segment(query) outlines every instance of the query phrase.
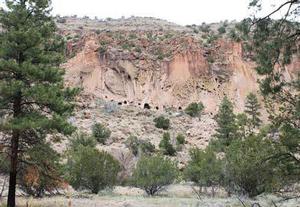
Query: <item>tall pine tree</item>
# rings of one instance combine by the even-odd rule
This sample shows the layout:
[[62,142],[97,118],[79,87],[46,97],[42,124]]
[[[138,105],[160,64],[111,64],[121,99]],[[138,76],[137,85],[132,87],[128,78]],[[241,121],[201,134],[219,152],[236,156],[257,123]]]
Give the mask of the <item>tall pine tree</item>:
[[0,36],[0,100],[1,120],[0,129],[3,134],[1,141],[5,147],[4,151],[10,156],[9,183],[9,188],[7,204],[8,207],[15,207],[15,196],[17,181],[17,175],[20,168],[20,163],[31,163],[26,160],[26,153],[39,144],[45,143],[46,135],[57,133],[69,134],[73,131],[73,127],[66,120],[73,110],[74,106],[72,101],[77,92],[77,90],[65,89],[63,79],[64,71],[58,67],[63,62],[64,41],[56,34],[56,27],[54,22],[50,15],[50,0],[6,0],[6,9],[0,12],[0,21],[3,30]]
[[220,105],[219,110],[215,118],[216,122],[217,122],[218,126],[216,130],[216,134],[214,136],[220,141],[223,146],[229,146],[231,142],[236,136],[237,128],[235,119],[236,117],[233,111],[233,105],[227,97],[228,96],[225,96]]
[[253,133],[255,129],[259,127],[262,121],[261,122],[260,115],[261,115],[260,111],[261,107],[256,95],[253,93],[249,93],[247,97],[246,98],[245,108],[245,112],[249,117],[249,121],[250,127],[249,125],[250,134],[252,134]]

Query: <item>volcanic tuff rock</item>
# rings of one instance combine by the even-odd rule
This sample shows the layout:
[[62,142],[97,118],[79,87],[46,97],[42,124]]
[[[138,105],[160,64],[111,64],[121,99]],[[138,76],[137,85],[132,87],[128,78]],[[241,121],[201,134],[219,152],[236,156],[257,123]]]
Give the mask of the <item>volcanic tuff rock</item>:
[[[106,21],[71,18],[66,18],[65,23],[60,23],[59,27],[68,41],[67,53],[70,58],[63,66],[66,70],[65,80],[67,86],[83,88],[82,96],[78,98],[78,105],[74,123],[84,131],[90,132],[91,125],[96,122],[105,123],[112,131],[112,136],[107,146],[101,147],[109,151],[113,151],[116,157],[124,156],[127,152],[124,142],[129,135],[135,135],[142,139],[148,139],[157,146],[161,138],[162,130],[154,128],[153,119],[161,114],[169,117],[172,125],[170,131],[173,138],[179,133],[186,135],[188,143],[181,153],[177,156],[181,163],[186,163],[188,149],[193,146],[202,147],[206,146],[214,131],[216,125],[213,118],[222,99],[226,94],[233,102],[237,111],[243,111],[245,98],[249,92],[256,92],[259,87],[257,82],[260,77],[254,72],[255,64],[246,56],[241,43],[235,42],[224,36],[213,41],[208,41],[203,33],[195,33],[189,28],[151,18],[131,18],[127,19],[113,20]],[[205,112],[201,119],[193,119],[183,114],[182,110],[190,103],[203,101],[205,108]],[[299,61],[295,61],[282,72],[287,79],[292,79],[299,65]]]

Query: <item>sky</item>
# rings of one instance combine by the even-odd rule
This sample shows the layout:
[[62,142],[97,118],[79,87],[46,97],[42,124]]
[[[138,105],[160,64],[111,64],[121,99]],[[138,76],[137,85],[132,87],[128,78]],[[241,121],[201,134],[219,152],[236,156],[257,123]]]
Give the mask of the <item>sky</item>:
[[86,16],[102,18],[110,17],[113,18],[128,17],[133,16],[154,17],[164,19],[181,25],[194,24],[199,24],[203,22],[211,23],[212,22],[218,22],[222,20],[240,20],[249,15],[247,7],[248,7],[249,0],[52,0],[53,4],[53,14],[68,15],[76,14],[79,16]]
[[[251,15],[251,11],[247,9],[250,0],[52,0],[52,4],[53,10],[51,14],[65,16],[76,15],[80,17],[87,16],[92,18],[96,17],[100,19],[111,18],[117,18],[134,16],[151,17],[159,18],[182,25],[196,24],[198,25],[204,22],[209,23],[218,22],[226,20],[240,20]],[[263,0],[266,6],[265,8],[270,8],[265,10],[267,12],[274,9],[277,5],[285,0]],[[4,0],[0,0],[0,7],[3,6]],[[275,7],[271,7],[272,4]]]

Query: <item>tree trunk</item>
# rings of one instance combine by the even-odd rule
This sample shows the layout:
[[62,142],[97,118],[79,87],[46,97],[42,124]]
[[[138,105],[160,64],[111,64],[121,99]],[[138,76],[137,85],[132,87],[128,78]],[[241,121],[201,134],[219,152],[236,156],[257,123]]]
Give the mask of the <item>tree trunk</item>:
[[[17,176],[18,158],[19,146],[19,142],[20,134],[19,130],[14,129],[12,132],[11,146],[9,147],[11,148],[10,155],[10,168],[9,187],[7,203],[7,207],[14,207],[16,206],[15,201],[16,192]],[[16,118],[21,114],[22,108],[21,110],[22,95],[20,91],[19,91],[14,101],[13,107],[14,113],[14,118]]]
[[17,132],[13,132],[13,134],[11,142],[11,157],[10,168],[9,187],[7,205],[7,207],[15,207],[15,201],[16,187],[17,173],[18,157],[19,133]]
[[8,207],[15,207],[15,200],[16,186],[17,172],[18,154],[18,140],[19,136],[18,133],[14,133],[11,143],[11,160],[10,173],[9,184],[9,188],[7,204]]

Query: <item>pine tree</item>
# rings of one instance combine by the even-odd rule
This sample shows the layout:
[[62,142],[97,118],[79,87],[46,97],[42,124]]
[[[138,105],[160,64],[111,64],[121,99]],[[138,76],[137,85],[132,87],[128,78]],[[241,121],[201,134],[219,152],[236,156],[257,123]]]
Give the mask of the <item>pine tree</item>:
[[249,122],[250,126],[249,127],[250,133],[253,133],[254,129],[259,127],[262,121],[261,121],[260,117],[261,113],[259,111],[261,108],[261,106],[255,94],[251,93],[250,92],[246,98],[245,108],[245,112],[249,117]]
[[229,145],[234,138],[235,138],[237,129],[235,121],[236,116],[235,115],[233,111],[233,105],[227,97],[225,96],[219,108],[219,110],[215,118],[216,122],[217,122],[218,126],[216,130],[216,134],[214,136],[220,141],[223,146],[229,146]]
[[300,73],[289,80],[285,78],[283,74],[286,70],[286,66],[296,60],[295,59],[300,53],[298,48],[298,44],[300,36],[300,26],[297,20],[299,18],[300,8],[299,0],[289,0],[279,1],[274,4],[274,10],[267,13],[266,5],[264,0],[251,0],[249,7],[255,10],[252,21],[252,30],[250,38],[250,42],[253,46],[253,48],[257,65],[256,69],[259,75],[263,75],[263,79],[260,79],[260,89],[261,93],[264,97],[266,108],[269,114],[270,121],[272,122],[272,128],[276,130],[280,136],[277,149],[272,159],[279,165],[288,167],[290,173],[294,175],[298,183],[299,177],[300,161],[299,157],[300,149],[300,84]]
[[9,207],[15,207],[15,196],[18,170],[21,163],[31,163],[26,160],[26,153],[39,144],[45,143],[46,135],[57,133],[69,134],[73,131],[73,127],[67,122],[67,118],[73,110],[74,106],[72,103],[73,98],[76,94],[78,90],[64,89],[63,77],[64,71],[58,67],[63,62],[64,40],[60,38],[56,32],[56,26],[50,14],[50,0],[6,0],[6,9],[0,12],[0,21],[3,30],[0,37],[0,112],[2,121],[0,125],[0,130],[4,135],[1,141],[6,147],[5,151],[10,155],[9,186],[7,205]]

